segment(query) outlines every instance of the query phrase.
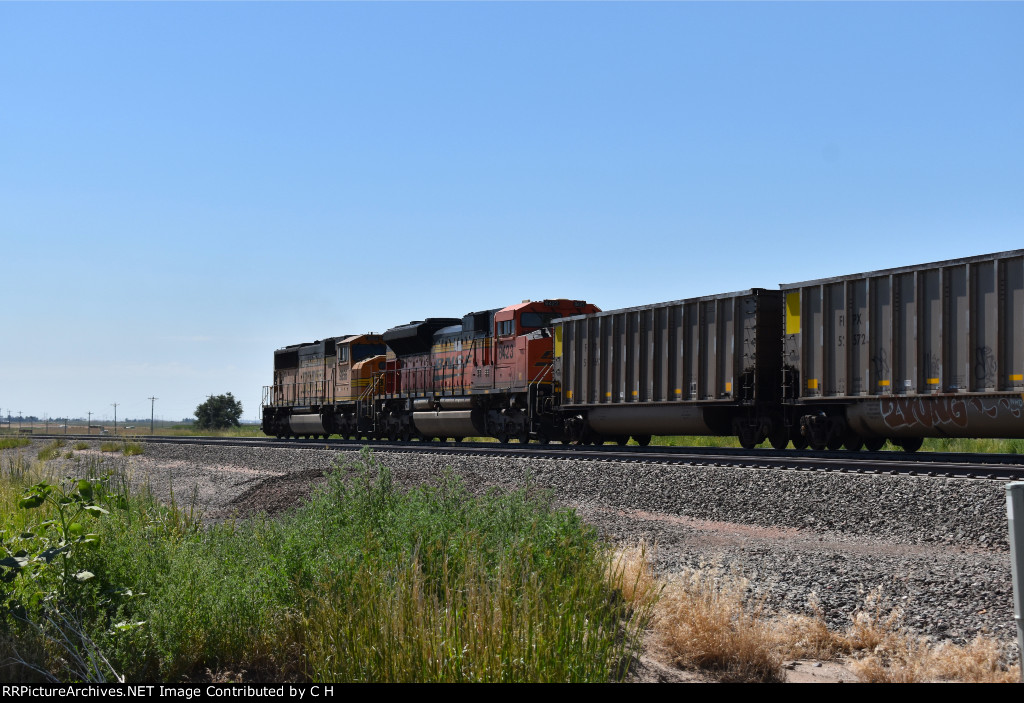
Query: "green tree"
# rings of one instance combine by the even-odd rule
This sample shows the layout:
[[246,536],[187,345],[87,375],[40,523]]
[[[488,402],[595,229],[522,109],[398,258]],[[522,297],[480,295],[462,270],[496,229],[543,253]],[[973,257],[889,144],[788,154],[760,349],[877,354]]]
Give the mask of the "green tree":
[[220,429],[240,425],[239,420],[243,411],[242,404],[229,393],[215,396],[210,395],[207,400],[196,408],[195,415],[197,419],[196,427],[200,429]]

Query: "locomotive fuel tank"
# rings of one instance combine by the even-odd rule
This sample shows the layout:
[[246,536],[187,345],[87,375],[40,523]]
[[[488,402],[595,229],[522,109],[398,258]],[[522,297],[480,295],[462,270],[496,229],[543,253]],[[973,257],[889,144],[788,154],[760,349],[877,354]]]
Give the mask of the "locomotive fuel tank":
[[430,437],[468,437],[485,435],[483,413],[480,409],[474,410],[418,411],[413,412],[413,422],[417,430],[424,435]]
[[322,414],[316,413],[308,413],[304,414],[294,414],[290,415],[288,420],[292,434],[299,435],[321,435],[326,434]]

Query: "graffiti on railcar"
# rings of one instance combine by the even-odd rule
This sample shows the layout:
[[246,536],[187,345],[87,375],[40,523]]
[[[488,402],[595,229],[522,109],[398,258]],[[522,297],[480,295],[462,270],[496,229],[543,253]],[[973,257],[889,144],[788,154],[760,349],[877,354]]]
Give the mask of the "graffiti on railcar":
[[997,371],[997,361],[992,349],[987,346],[982,346],[977,348],[976,353],[976,360],[974,369],[976,382],[983,383],[986,387],[993,387],[995,384],[995,379]]
[[979,415],[994,419],[1001,416],[1020,419],[1024,408],[1024,401],[1020,397],[1006,398],[967,398],[959,397],[925,398],[888,398],[880,401],[880,408],[883,421],[886,426],[894,430],[951,427],[967,428],[970,415]]

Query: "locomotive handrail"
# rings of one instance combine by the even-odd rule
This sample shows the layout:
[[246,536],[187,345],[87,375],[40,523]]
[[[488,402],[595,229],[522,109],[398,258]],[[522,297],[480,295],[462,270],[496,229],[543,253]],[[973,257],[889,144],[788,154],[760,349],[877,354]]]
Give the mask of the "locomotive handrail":
[[541,368],[541,369],[530,383],[530,385],[538,385],[541,383],[540,378],[546,373],[550,370],[552,373],[552,381],[553,379],[553,364],[549,364]]
[[[263,405],[282,406],[290,407],[317,404],[321,405],[333,400],[334,380],[324,380],[322,381],[313,381],[297,382],[289,384],[278,384],[264,387]],[[290,395],[286,390],[291,390]]]
[[364,392],[359,397],[359,401],[363,402],[377,395],[376,391],[385,377],[390,371],[386,370],[385,371],[375,372],[371,373],[371,381]]

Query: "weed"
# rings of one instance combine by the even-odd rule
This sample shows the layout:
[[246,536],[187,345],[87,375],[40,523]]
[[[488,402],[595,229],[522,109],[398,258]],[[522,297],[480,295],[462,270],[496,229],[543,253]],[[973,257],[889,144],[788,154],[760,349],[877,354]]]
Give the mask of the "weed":
[[61,449],[67,444],[62,440],[58,439],[49,443],[37,453],[37,458],[41,461],[48,461],[62,455]]
[[143,455],[143,445],[136,442],[125,442],[121,451],[126,456]]
[[749,603],[747,597],[749,582],[737,574],[727,574],[719,568],[702,568],[683,572],[667,581],[656,608],[654,619],[655,642],[672,663],[680,667],[694,667],[714,671],[724,681],[783,681],[782,657],[776,648],[772,631],[761,603]]

